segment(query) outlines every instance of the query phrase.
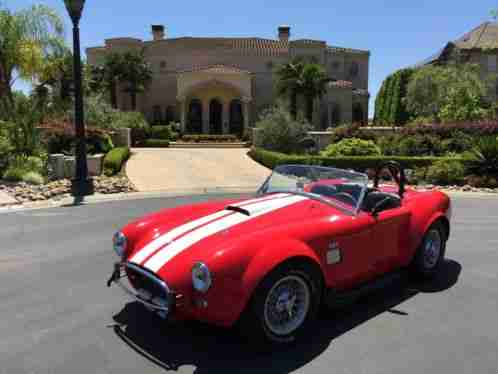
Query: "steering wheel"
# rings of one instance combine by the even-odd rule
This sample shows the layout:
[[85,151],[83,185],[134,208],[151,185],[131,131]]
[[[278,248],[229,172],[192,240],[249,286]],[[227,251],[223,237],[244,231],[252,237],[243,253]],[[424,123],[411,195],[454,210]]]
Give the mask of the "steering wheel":
[[374,181],[374,188],[378,188],[380,178],[381,174],[384,170],[387,170],[393,179],[399,187],[398,191],[398,195],[402,198],[405,191],[405,187],[406,179],[404,169],[398,162],[393,161],[389,161],[380,165],[376,170]]
[[[352,202],[352,206],[356,206],[357,205],[357,201],[351,194],[344,192],[340,192],[333,195],[332,198],[337,198],[335,197],[343,196],[350,200]],[[341,200],[341,201],[343,200],[339,199],[337,200]]]

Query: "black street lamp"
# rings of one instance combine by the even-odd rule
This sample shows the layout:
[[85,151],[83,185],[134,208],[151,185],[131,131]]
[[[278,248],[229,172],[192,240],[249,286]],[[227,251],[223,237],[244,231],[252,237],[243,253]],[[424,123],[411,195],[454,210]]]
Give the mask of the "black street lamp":
[[83,102],[81,65],[80,48],[79,23],[84,6],[85,0],[64,0],[64,2],[73,24],[73,58],[74,80],[75,116],[75,129],[77,141],[76,150],[76,169],[75,176],[72,180],[71,192],[74,197],[81,197],[93,194],[94,192],[93,180],[88,177],[88,172],[86,147]]

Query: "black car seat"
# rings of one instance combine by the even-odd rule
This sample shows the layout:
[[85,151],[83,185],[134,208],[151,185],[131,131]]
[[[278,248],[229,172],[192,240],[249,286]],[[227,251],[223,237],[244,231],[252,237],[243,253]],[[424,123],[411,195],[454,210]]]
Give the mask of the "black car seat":
[[389,199],[387,205],[384,209],[392,209],[397,208],[401,206],[401,199],[396,195],[389,193],[383,192],[373,189],[369,189],[363,201],[362,210],[367,212],[371,212],[377,203],[387,198]]

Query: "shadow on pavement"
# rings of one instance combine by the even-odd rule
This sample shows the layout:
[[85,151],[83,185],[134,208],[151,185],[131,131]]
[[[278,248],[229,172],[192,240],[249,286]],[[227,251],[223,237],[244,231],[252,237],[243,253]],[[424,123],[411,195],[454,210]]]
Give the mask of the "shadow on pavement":
[[287,373],[302,367],[326,350],[333,340],[382,313],[388,312],[403,316],[408,312],[394,308],[421,292],[440,292],[450,288],[457,282],[462,266],[454,260],[446,260],[438,276],[430,281],[417,282],[406,280],[360,299],[356,303],[338,310],[323,310],[314,327],[294,345],[265,353],[259,352],[244,342],[244,338],[233,329],[224,329],[194,322],[174,323],[166,323],[136,302],[129,303],[114,319],[116,323],[113,327],[116,334],[134,350],[165,370],[177,370],[183,365],[194,366],[196,374],[207,373]]

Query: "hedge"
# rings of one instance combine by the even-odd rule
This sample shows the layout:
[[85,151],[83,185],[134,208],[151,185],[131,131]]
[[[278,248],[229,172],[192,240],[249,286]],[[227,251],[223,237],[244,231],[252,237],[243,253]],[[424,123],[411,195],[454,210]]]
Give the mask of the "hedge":
[[120,172],[123,165],[130,156],[130,152],[129,148],[125,147],[118,147],[113,149],[107,153],[104,159],[104,171],[105,175],[110,176],[114,175]]
[[187,142],[237,142],[238,138],[234,135],[229,134],[223,135],[196,134],[198,135],[183,135],[181,139],[182,141]]
[[290,155],[264,150],[260,148],[252,148],[249,152],[249,156],[262,165],[272,169],[276,166],[284,164],[307,164],[334,167],[344,169],[352,169],[357,171],[364,172],[368,169],[378,167],[382,162],[391,161],[398,161],[405,169],[413,169],[417,167],[426,167],[430,166],[437,161],[446,161],[455,160],[455,158],[441,157],[413,157],[391,156],[362,156],[340,157],[328,157],[303,155]]
[[169,126],[162,126],[154,125],[153,127],[152,125],[148,131],[150,138],[155,139],[157,139],[170,140],[171,136],[171,130]]
[[141,146],[145,147],[156,148],[168,148],[170,143],[169,140],[161,139],[147,139],[145,140],[144,140]]

